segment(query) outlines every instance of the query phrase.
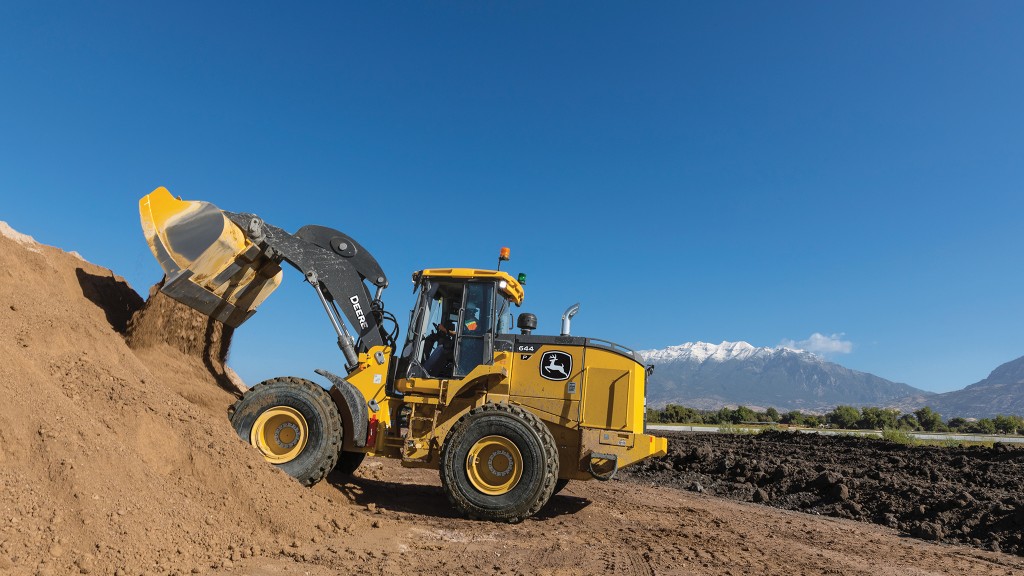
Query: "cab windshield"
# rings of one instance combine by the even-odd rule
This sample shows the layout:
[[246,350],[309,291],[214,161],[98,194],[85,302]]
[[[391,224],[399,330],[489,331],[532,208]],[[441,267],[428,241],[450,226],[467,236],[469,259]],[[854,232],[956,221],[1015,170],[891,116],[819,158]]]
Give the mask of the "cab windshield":
[[490,364],[493,359],[493,337],[496,330],[506,334],[511,328],[510,320],[504,320],[508,309],[508,301],[497,292],[495,282],[452,279],[426,279],[421,285],[417,305],[412,314],[405,356],[411,361],[417,362],[431,378],[463,377],[481,364]]

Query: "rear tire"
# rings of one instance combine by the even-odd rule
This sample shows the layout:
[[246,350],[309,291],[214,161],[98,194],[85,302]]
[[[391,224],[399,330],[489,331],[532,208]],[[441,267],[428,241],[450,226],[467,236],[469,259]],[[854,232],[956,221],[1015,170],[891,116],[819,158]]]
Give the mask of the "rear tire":
[[308,380],[292,377],[281,377],[264,381],[254,386],[234,406],[229,420],[240,438],[260,450],[266,460],[295,478],[304,485],[310,486],[320,481],[337,463],[342,443],[342,425],[340,416],[330,396],[323,388]]
[[544,422],[523,408],[505,403],[489,403],[470,411],[459,419],[447,435],[441,448],[440,475],[443,490],[454,507],[471,518],[507,522],[517,522],[538,512],[550,499],[558,478],[559,461],[554,437]]

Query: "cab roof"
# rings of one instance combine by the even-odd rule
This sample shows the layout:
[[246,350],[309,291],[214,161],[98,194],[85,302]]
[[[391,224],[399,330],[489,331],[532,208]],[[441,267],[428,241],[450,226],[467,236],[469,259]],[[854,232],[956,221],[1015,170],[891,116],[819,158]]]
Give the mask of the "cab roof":
[[[444,278],[460,280],[468,280],[473,279],[487,281],[493,281],[499,284],[499,289],[517,305],[521,305],[525,296],[523,287],[515,278],[503,271],[487,270],[464,268],[436,268],[434,269],[426,269],[413,273],[412,279],[414,283],[425,277],[434,278]],[[500,285],[503,280],[504,286]]]

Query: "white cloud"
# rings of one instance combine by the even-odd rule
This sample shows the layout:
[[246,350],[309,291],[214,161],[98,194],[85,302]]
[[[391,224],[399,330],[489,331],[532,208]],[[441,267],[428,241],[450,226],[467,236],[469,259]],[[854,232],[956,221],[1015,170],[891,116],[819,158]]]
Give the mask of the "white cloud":
[[780,344],[781,347],[806,351],[823,354],[847,354],[853,352],[853,342],[843,339],[844,333],[835,333],[830,336],[815,332],[806,339],[800,341],[796,341],[788,339],[783,340]]

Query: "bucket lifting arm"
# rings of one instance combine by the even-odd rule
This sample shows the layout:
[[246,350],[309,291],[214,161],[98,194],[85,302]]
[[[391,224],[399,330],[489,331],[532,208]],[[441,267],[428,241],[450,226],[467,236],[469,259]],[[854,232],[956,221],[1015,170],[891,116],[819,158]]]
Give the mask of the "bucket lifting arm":
[[[209,203],[176,199],[164,188],[158,188],[140,200],[140,212],[144,233],[153,253],[166,273],[167,281],[160,291],[210,317],[235,328],[246,321],[260,304],[280,283],[282,261],[296,268],[314,288],[338,335],[338,340],[350,369],[357,363],[357,353],[385,343],[387,336],[380,325],[380,295],[389,282],[373,256],[352,238],[337,230],[315,225],[304,226],[293,235],[251,214],[223,211]],[[341,319],[342,313],[358,334],[354,342]],[[372,298],[366,281],[377,287]]]
[[[315,289],[337,332],[342,349],[348,331],[335,315],[339,307],[353,328],[358,330],[357,351],[362,352],[384,343],[383,332],[372,310],[372,302],[378,298],[389,282],[373,256],[354,240],[340,231],[321,226],[309,225],[300,229],[293,235],[249,213],[233,213],[224,211],[225,216],[241,228],[263,253],[275,261],[285,261],[301,272]],[[370,281],[378,290],[372,298],[364,281]],[[355,365],[355,358],[345,353],[350,365]]]

